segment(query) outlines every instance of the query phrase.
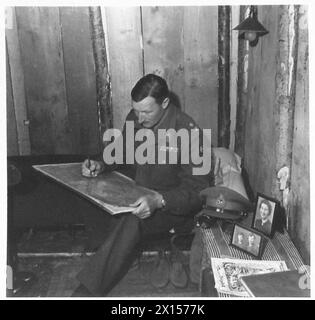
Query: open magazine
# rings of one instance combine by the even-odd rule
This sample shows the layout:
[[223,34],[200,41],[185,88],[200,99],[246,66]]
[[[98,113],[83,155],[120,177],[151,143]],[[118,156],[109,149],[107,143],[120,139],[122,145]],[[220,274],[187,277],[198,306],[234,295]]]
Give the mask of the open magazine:
[[135,181],[120,173],[115,171],[107,173],[103,173],[96,177],[91,178],[82,176],[81,171],[81,163],[68,163],[64,164],[58,164],[36,165],[33,166],[34,169],[51,178],[57,182],[79,194],[101,207],[111,214],[115,214],[132,211],[134,208],[129,206],[130,204],[135,202],[139,197],[150,194],[154,194],[156,192],[138,185],[137,185]]
[[250,297],[249,293],[244,286],[241,280],[241,277],[244,276],[256,274],[263,274],[267,273],[284,271],[288,270],[285,261],[277,261],[255,260],[232,259],[228,258],[211,258],[211,264],[215,282],[215,286],[218,292],[231,295],[242,297]]

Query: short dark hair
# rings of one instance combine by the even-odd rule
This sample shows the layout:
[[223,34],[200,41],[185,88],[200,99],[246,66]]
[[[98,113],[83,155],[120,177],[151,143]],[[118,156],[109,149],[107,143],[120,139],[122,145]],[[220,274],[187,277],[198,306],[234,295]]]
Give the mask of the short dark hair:
[[133,88],[131,92],[131,96],[133,101],[138,102],[149,96],[155,98],[156,102],[160,104],[169,96],[169,92],[168,87],[166,81],[162,78],[154,74],[147,74],[139,80]]

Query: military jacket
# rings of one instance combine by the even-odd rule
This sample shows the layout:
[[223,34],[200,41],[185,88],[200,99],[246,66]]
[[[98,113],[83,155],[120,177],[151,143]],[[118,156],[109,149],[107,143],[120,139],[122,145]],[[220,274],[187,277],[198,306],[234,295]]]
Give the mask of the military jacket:
[[[197,166],[193,163],[189,153],[188,163],[181,164],[182,155],[183,141],[178,138],[176,146],[170,144],[166,137],[166,142],[161,140],[159,134],[160,129],[168,130],[173,129],[177,132],[181,129],[186,129],[188,133],[188,140],[184,141],[189,147],[189,151],[193,150],[202,153],[202,136],[201,131],[192,118],[177,108],[173,104],[169,104],[162,118],[154,128],[146,129],[141,126],[133,110],[127,115],[123,131],[124,147],[124,155],[123,164],[133,171],[133,177],[139,185],[152,189],[162,194],[166,204],[164,209],[176,215],[195,215],[201,208],[201,200],[198,193],[203,189],[209,186],[209,174],[201,175],[193,175],[193,168]],[[146,139],[139,141],[130,141],[132,134],[135,138],[139,129],[148,130],[147,135],[154,135],[154,143],[148,143],[139,150],[145,150],[150,153],[142,152],[147,158],[147,163],[140,163],[128,164],[126,154],[137,153]],[[127,133],[126,121],[134,122],[134,130],[133,134]],[[199,142],[198,139],[190,140],[192,130],[198,132]],[[170,156],[174,161],[170,164]],[[175,164],[174,159],[177,159]]]

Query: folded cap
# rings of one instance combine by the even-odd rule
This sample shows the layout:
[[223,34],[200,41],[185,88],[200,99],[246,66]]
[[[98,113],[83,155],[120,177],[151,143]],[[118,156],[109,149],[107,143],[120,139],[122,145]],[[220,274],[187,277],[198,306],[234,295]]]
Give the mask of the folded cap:
[[199,214],[206,214],[214,218],[234,220],[246,215],[252,208],[250,201],[237,192],[228,188],[224,187],[210,187],[201,191],[200,194],[201,198],[205,201],[204,209]]

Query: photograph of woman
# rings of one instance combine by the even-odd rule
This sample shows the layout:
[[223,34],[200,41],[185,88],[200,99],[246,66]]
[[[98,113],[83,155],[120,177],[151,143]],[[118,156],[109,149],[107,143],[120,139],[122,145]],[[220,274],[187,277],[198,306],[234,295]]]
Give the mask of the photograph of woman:
[[272,224],[274,215],[275,207],[275,203],[261,197],[258,197],[258,205],[256,211],[255,219],[254,224],[254,228],[262,232],[267,235],[270,235],[272,231]]

